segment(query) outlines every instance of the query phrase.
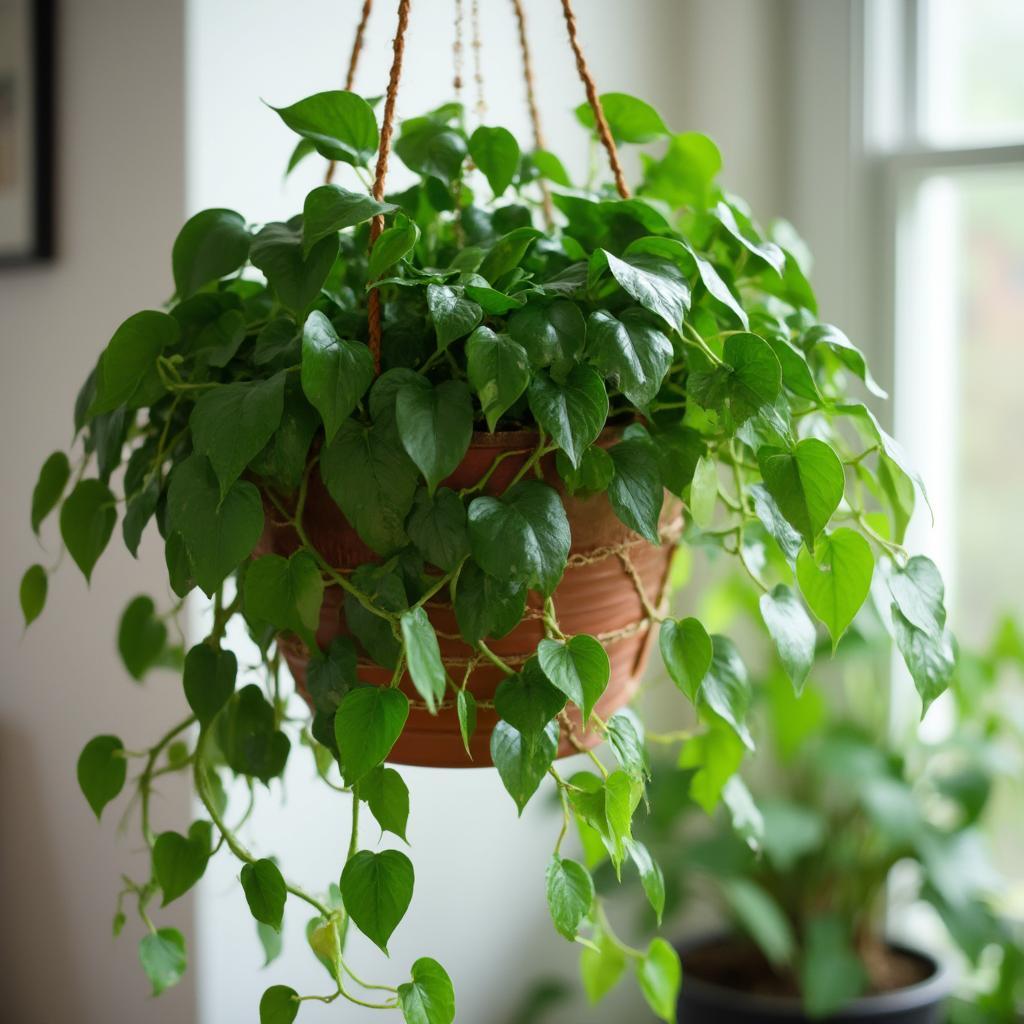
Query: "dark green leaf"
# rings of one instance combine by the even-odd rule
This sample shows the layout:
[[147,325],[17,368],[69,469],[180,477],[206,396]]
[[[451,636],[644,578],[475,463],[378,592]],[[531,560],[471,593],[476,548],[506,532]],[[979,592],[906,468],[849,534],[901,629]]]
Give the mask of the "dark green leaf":
[[303,328],[301,380],[303,390],[309,400],[320,413],[324,423],[327,442],[333,440],[340,426],[353,412],[374,378],[373,358],[367,346],[358,342],[340,339],[326,316],[321,311],[314,311],[308,317]]
[[495,726],[491,736],[490,749],[492,760],[506,789],[515,801],[520,815],[531,797],[536,791],[557,753],[559,737],[559,728],[557,722],[551,722],[538,737],[528,738],[506,722],[499,721]]
[[527,742],[534,742],[565,705],[565,697],[545,676],[536,658],[530,658],[524,665],[520,673],[508,676],[499,684],[494,697],[495,710],[502,720],[517,730]]
[[457,696],[457,712],[463,744],[468,756],[472,759],[470,744],[471,738],[475,732],[477,721],[477,704],[472,692],[466,689],[459,689]]
[[177,466],[170,476],[167,511],[168,535],[178,533],[182,537],[196,581],[208,596],[212,596],[223,581],[252,551],[262,534],[264,522],[262,502],[257,487],[246,481],[234,482],[221,502],[219,486],[208,459],[197,452]]
[[317,298],[330,272],[338,253],[338,237],[332,234],[324,237],[310,248],[308,252],[304,249],[301,229],[281,223],[269,223],[253,239],[250,256],[251,263],[263,272],[279,300],[298,317],[302,317]]
[[288,127],[312,143],[324,157],[359,166],[365,166],[376,151],[379,139],[375,115],[366,100],[352,92],[336,90],[318,93],[303,99],[288,107],[274,109]]
[[498,498],[484,496],[474,499],[469,507],[468,516],[471,547],[474,559],[486,572],[500,580],[521,582],[549,597],[561,579],[568,559],[571,542],[569,524],[558,493],[551,487],[536,481],[521,481]]
[[377,766],[362,778],[358,784],[358,798],[365,800],[372,814],[383,831],[389,831],[408,842],[406,833],[409,813],[409,791],[400,774],[393,769]]
[[418,491],[415,504],[406,524],[406,529],[409,537],[426,560],[449,573],[469,554],[469,540],[465,505],[457,493],[447,488],[441,488],[431,497],[424,488]]
[[144,971],[152,987],[152,995],[157,996],[180,981],[186,969],[186,956],[184,939],[178,930],[171,928],[161,928],[141,938],[139,949],[140,960]]
[[119,626],[117,640],[119,653],[128,672],[135,680],[140,680],[151,667],[156,663],[163,651],[167,636],[167,630],[162,620],[156,616],[153,600],[146,596],[139,596],[131,601],[122,615]]
[[566,299],[557,299],[549,304],[531,303],[512,313],[507,322],[507,328],[513,339],[523,347],[534,366],[541,367],[577,358],[583,352],[586,336],[586,322],[578,305]]
[[373,686],[354,689],[343,698],[335,717],[335,735],[340,757],[340,767],[348,785],[356,783],[385,759],[404,728],[409,709],[408,699],[397,689]]
[[303,236],[304,250],[307,254],[314,245],[323,238],[344,229],[366,221],[377,215],[386,215],[399,209],[393,203],[379,202],[365,193],[349,191],[333,184],[327,184],[314,189],[306,195],[303,212]]
[[667,670],[673,681],[692,703],[696,703],[703,682],[711,666],[713,655],[713,645],[710,637],[698,619],[690,617],[682,620],[665,619],[661,624],[659,638],[660,651]]
[[58,451],[51,454],[44,463],[33,491],[31,503],[31,523],[33,531],[38,535],[41,523],[56,506],[62,496],[70,476],[70,467],[68,458],[63,452]]
[[456,590],[455,611],[460,631],[466,642],[475,647],[480,640],[489,637],[500,637],[511,631],[522,620],[526,597],[526,585],[520,582],[496,579],[486,573],[473,561],[465,563],[460,573]]
[[800,973],[804,1005],[808,1013],[815,1017],[824,1017],[835,1012],[863,992],[867,983],[864,967],[852,946],[846,925],[842,919],[836,916],[814,918],[809,921],[804,939],[804,955]]
[[511,183],[519,167],[520,153],[517,141],[507,129],[499,127],[490,128],[481,125],[473,133],[469,141],[469,153],[476,166],[486,177],[495,197],[502,195]]
[[340,888],[346,910],[357,927],[387,955],[387,941],[404,916],[412,897],[414,882],[413,865],[403,853],[393,850],[386,850],[380,853],[360,851],[347,861],[341,875]]
[[[628,94],[611,92],[602,94],[600,100],[603,113],[615,140],[619,142],[643,144],[670,134],[662,119],[655,109],[647,103]],[[594,113],[587,102],[576,107],[576,117],[583,126],[592,130],[596,129]]]
[[220,484],[220,497],[224,500],[229,489],[265,446],[279,425],[282,417],[285,374],[279,373],[268,380],[229,384],[210,389],[197,401],[189,420],[195,451],[207,456]]
[[643,253],[633,255],[627,250],[626,258],[622,259],[602,249],[598,253],[612,275],[625,292],[643,307],[665,322],[673,330],[679,330],[690,301],[690,290],[680,270],[666,260]]
[[164,832],[157,836],[153,846],[152,857],[154,874],[163,894],[162,906],[166,906],[192,888],[205,872],[211,851],[211,824],[205,821],[193,822],[187,837],[172,831]]
[[406,1024],[453,1024],[455,1017],[455,995],[451,980],[440,964],[429,958],[420,958],[413,963],[411,970],[412,982],[398,985],[398,997]]
[[476,302],[465,298],[463,289],[447,285],[429,284],[426,290],[427,303],[436,333],[438,349],[445,349],[451,342],[467,335],[480,324],[482,317],[482,310]]
[[215,648],[204,642],[193,646],[185,657],[183,676],[183,687],[187,702],[202,726],[208,725],[233,694],[237,672],[237,659],[231,651]]
[[209,209],[198,213],[188,220],[176,238],[172,252],[172,264],[176,290],[181,299],[187,298],[209,283],[234,273],[245,263],[248,253],[250,236],[243,217],[233,211],[225,209]]
[[541,232],[531,226],[524,226],[515,229],[501,237],[493,244],[479,267],[479,275],[493,284],[520,265],[530,246],[541,236]]
[[332,639],[326,654],[316,652],[311,655],[307,666],[306,687],[317,711],[330,714],[332,718],[343,697],[357,685],[357,657],[353,641],[348,636],[339,636]]
[[82,750],[77,763],[77,777],[80,788],[98,820],[105,806],[121,792],[126,778],[127,764],[123,743],[116,736],[102,735],[91,739]]
[[639,719],[628,707],[612,715],[607,724],[607,737],[622,768],[634,778],[642,779],[650,776],[650,763],[644,743],[644,733],[643,726]]
[[762,594],[759,601],[761,615],[778,652],[780,660],[797,693],[801,692],[814,661],[816,640],[816,632],[813,624],[793,590],[785,584],[778,584],[771,592]]
[[448,380],[434,386],[425,378],[418,376],[415,386],[411,382],[399,390],[396,403],[396,422],[403,447],[426,478],[429,493],[433,494],[438,484],[457,468],[469,447],[473,431],[473,407],[468,389],[462,381]]
[[112,534],[117,518],[115,499],[108,487],[99,480],[85,479],[79,482],[63,504],[60,513],[60,526],[62,538],[69,553],[88,581],[98,559],[106,547]]
[[297,992],[293,989],[284,985],[275,985],[268,988],[261,997],[259,1009],[260,1017],[260,1024],[291,1024],[296,1018],[301,1004]]
[[616,471],[608,486],[608,497],[618,518],[630,528],[655,545],[660,544],[659,523],[664,494],[655,448],[647,439],[636,438],[624,440],[608,449]]
[[402,126],[401,134],[394,144],[395,152],[407,167],[420,175],[437,177],[449,183],[460,175],[467,150],[467,144],[462,133],[443,124],[431,121],[425,117],[407,121]]
[[578,466],[586,449],[595,441],[603,428],[608,414],[608,398],[605,386],[599,374],[592,368],[584,364],[577,364],[562,381],[557,381],[542,370],[537,372],[529,386],[529,406],[539,424],[566,453],[574,467]]
[[848,528],[840,528],[822,538],[814,555],[802,549],[797,559],[796,574],[800,589],[811,611],[828,629],[835,647],[865,600],[870,588],[873,573],[874,559],[868,542],[858,533]]
[[48,586],[48,578],[45,568],[39,564],[34,564],[26,571],[22,577],[19,589],[19,600],[26,627],[34,621],[42,613],[46,601]]
[[367,272],[368,280],[375,280],[391,267],[409,254],[414,248],[419,238],[420,233],[416,223],[404,217],[399,217],[395,225],[387,229],[378,237],[371,250]]
[[748,488],[748,493],[753,501],[755,514],[770,536],[774,538],[782,552],[790,563],[794,562],[802,546],[801,536],[789,523],[768,491],[761,484],[751,484]]
[[646,316],[639,309],[627,309],[618,317],[604,310],[591,313],[587,325],[587,346],[589,356],[604,374],[616,379],[621,390],[634,405],[644,407],[655,397],[674,356],[671,342],[663,332],[651,326]]
[[642,959],[638,960],[635,968],[639,986],[650,1008],[660,1020],[676,1024],[676,1006],[682,979],[682,973],[679,956],[673,947],[661,938],[655,938],[650,943]]
[[255,777],[266,783],[271,779],[280,776],[284,770],[290,750],[290,742],[287,735],[278,729],[273,708],[257,684],[249,684],[233,695],[216,721],[217,739],[228,765],[235,773]]
[[308,551],[298,550],[288,559],[272,554],[263,556],[252,563],[244,577],[244,606],[247,617],[269,623],[277,629],[292,631],[304,638],[311,648],[316,646],[314,637],[320,621],[320,612],[324,591],[324,584],[319,567]]
[[592,709],[606,689],[610,676],[610,663],[603,645],[593,637],[581,634],[562,642],[549,639],[541,640],[536,651],[539,663],[548,679],[570,700],[581,710],[584,722],[588,722]]
[[894,635],[898,646],[922,700],[922,716],[931,704],[948,687],[956,666],[956,651],[953,637],[949,630],[942,630],[938,633],[922,631],[902,613],[898,604],[894,603],[892,607],[892,618]]
[[746,668],[735,645],[727,638],[717,634],[712,636],[713,654],[712,660],[699,691],[700,700],[726,722],[749,749],[753,750],[754,744],[745,722],[752,698],[752,691]]
[[258,921],[280,930],[287,893],[284,879],[274,862],[265,857],[252,863],[245,863],[241,870],[241,884],[252,916]]
[[439,703],[443,700],[448,678],[442,661],[435,631],[423,608],[420,607],[402,614],[400,621],[409,673],[417,692],[422,696],[430,713],[435,714]]
[[593,445],[584,452],[578,469],[574,469],[563,451],[556,453],[556,466],[568,492],[572,495],[584,497],[606,491],[615,473],[614,464],[606,449]]
[[546,888],[548,908],[557,931],[569,941],[574,941],[581,923],[589,915],[594,899],[594,884],[589,872],[580,864],[567,858],[562,858],[555,854],[549,863],[546,874]]
[[489,428],[493,432],[500,418],[524,391],[530,380],[529,361],[525,349],[506,334],[497,334],[488,327],[478,327],[466,341],[467,371],[468,379],[479,397]]

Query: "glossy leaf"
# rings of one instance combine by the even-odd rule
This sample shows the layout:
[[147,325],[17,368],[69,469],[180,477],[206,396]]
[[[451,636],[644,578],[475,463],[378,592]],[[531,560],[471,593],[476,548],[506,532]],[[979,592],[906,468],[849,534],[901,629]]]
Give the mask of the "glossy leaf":
[[630,255],[628,251],[625,258],[621,259],[606,250],[599,250],[603,261],[614,278],[627,294],[643,307],[662,320],[672,330],[679,330],[690,303],[690,290],[678,268],[665,260],[645,254]]
[[762,594],[759,600],[760,611],[766,627],[776,647],[781,663],[799,695],[803,685],[813,665],[816,642],[816,632],[813,624],[793,590],[785,584],[779,584],[770,592]]
[[665,665],[673,681],[692,703],[696,703],[701,686],[711,666],[714,651],[711,638],[698,619],[690,617],[680,620],[666,619],[661,623],[659,637],[659,647]]
[[451,980],[440,964],[429,958],[420,958],[413,963],[411,970],[411,982],[398,985],[398,998],[406,1024],[453,1024],[455,1017],[455,994]]
[[307,140],[325,157],[358,166],[365,166],[376,151],[378,144],[378,132],[375,115],[366,100],[352,92],[336,90],[318,93],[303,99],[288,107],[274,108],[287,126]]
[[410,383],[399,390],[396,402],[396,422],[403,447],[426,478],[429,494],[433,494],[438,484],[457,468],[469,447],[473,431],[473,410],[469,392],[463,382],[450,380],[434,386],[420,376],[415,384]]
[[580,634],[563,642],[550,639],[541,640],[536,651],[539,663],[545,675],[559,690],[581,710],[584,723],[589,720],[591,711],[607,687],[610,677],[610,661],[603,645],[591,636]]
[[416,223],[404,217],[399,217],[394,225],[383,231],[374,244],[371,251],[367,271],[368,279],[372,281],[382,276],[386,271],[408,255],[414,248],[419,238],[420,233]]
[[678,954],[664,939],[655,938],[650,943],[642,959],[638,960],[635,968],[639,986],[650,1008],[659,1019],[674,1024],[676,1020],[676,1006],[682,979],[682,972]]
[[587,323],[587,344],[590,357],[601,372],[615,379],[628,400],[643,408],[653,400],[672,361],[673,351],[668,337],[658,328],[652,327],[646,315],[638,309],[628,309],[618,316],[602,310],[591,313]]
[[513,339],[523,347],[534,366],[541,367],[577,358],[584,350],[586,335],[586,322],[578,304],[564,299],[557,299],[549,304],[528,304],[510,315],[507,322],[507,329]]
[[306,254],[322,238],[371,219],[375,216],[392,213],[399,208],[392,203],[380,202],[364,192],[352,192],[333,184],[327,184],[311,190],[305,198],[303,213],[303,243]]
[[497,334],[488,327],[481,327],[476,329],[466,342],[467,370],[468,379],[478,396],[490,430],[494,431],[500,418],[525,390],[530,380],[529,362],[526,351],[507,334]]
[[404,916],[412,897],[414,882],[413,865],[403,853],[393,850],[386,850],[379,853],[360,851],[347,861],[341,875],[340,888],[346,910],[357,927],[387,955],[387,941]]
[[651,544],[660,545],[659,523],[664,496],[664,490],[654,447],[646,440],[626,438],[609,449],[615,472],[608,486],[608,497],[618,518]]
[[589,915],[594,899],[594,883],[588,871],[579,863],[555,854],[549,863],[546,874],[546,890],[548,907],[556,930],[569,941],[574,941],[581,923]]
[[430,713],[435,714],[438,706],[443,699],[447,687],[448,679],[441,657],[436,633],[424,609],[420,607],[402,614],[400,623],[405,649],[409,674],[417,691],[424,700]]
[[552,721],[538,737],[532,739],[525,737],[507,722],[499,721],[495,726],[491,736],[490,749],[492,760],[506,789],[515,802],[520,815],[540,784],[557,753],[559,732],[558,724]]
[[454,341],[469,334],[480,324],[483,314],[481,307],[476,302],[466,298],[463,289],[447,285],[429,284],[426,289],[427,303],[435,329],[438,349],[445,349]]
[[597,438],[604,427],[608,413],[608,398],[605,386],[599,374],[586,364],[579,364],[572,369],[563,381],[557,381],[542,370],[538,371],[529,385],[528,397],[530,408],[538,423],[552,438],[566,454],[574,467],[578,466],[585,451]]
[[796,574],[800,589],[811,611],[829,629],[834,649],[868,595],[873,572],[874,560],[869,544],[859,533],[844,527],[836,530],[822,538],[814,555],[802,549],[797,559]]

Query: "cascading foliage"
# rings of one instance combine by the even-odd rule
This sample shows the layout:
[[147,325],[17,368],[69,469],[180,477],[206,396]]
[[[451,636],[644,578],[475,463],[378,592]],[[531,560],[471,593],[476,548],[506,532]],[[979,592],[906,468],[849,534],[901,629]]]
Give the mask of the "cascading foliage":
[[[936,568],[901,546],[921,485],[857,391],[882,396],[859,351],[838,328],[822,322],[799,260],[758,229],[745,206],[716,185],[720,153],[702,134],[671,134],[652,107],[620,93],[602,98],[616,140],[646,146],[637,197],[622,201],[605,184],[574,185],[554,153],[524,151],[503,127],[468,129],[456,103],[402,123],[394,152],[419,181],[380,203],[370,196],[366,168],[379,146],[374,106],[352,92],[324,92],[276,112],[301,137],[289,167],[315,151],[348,167],[350,187],[318,186],[291,221],[254,226],[230,209],[205,210],[187,221],[172,249],[174,297],[164,310],[133,314],[115,332],[75,402],[76,451],[47,458],[31,501],[34,531],[58,505],[62,543],[88,580],[120,517],[124,542],[134,556],[151,520],[164,543],[172,607],[137,596],[124,611],[117,642],[132,678],[171,664],[183,673],[183,717],[142,752],[110,734],[91,739],[78,762],[78,781],[97,817],[131,780],[151,872],[125,882],[113,928],[120,933],[129,899],[143,923],[140,958],[157,994],[181,978],[186,959],[182,935],[152,919],[197,882],[216,853],[239,860],[241,887],[271,957],[286,907],[314,911],[306,933],[334,988],[323,996],[272,986],[259,1003],[262,1024],[293,1021],[305,998],[398,1008],[410,1024],[451,1024],[454,988],[440,964],[423,957],[400,985],[370,985],[352,974],[344,957],[346,932],[355,926],[383,950],[413,898],[413,866],[404,851],[363,849],[356,826],[363,803],[382,829],[405,840],[409,790],[385,758],[405,724],[410,702],[398,686],[405,670],[427,706],[455,702],[466,742],[475,725],[474,695],[446,672],[424,603],[444,590],[453,595],[461,633],[481,657],[503,665],[487,644],[520,621],[529,589],[545,597],[540,654],[508,677],[493,758],[520,811],[549,773],[565,814],[545,883],[555,928],[580,945],[587,994],[598,1000],[630,965],[653,1012],[671,1021],[681,972],[673,949],[659,937],[637,950],[614,935],[588,872],[604,858],[635,866],[658,916],[665,899],[661,871],[630,831],[650,771],[642,725],[629,710],[602,722],[590,709],[608,681],[608,660],[597,639],[564,635],[551,595],[563,572],[572,536],[559,492],[541,477],[539,459],[552,452],[567,493],[605,496],[626,526],[655,544],[666,493],[686,503],[685,544],[730,553],[758,594],[764,625],[798,690],[812,665],[818,620],[837,643],[873,586],[926,707],[944,689],[955,661]],[[697,726],[680,741],[698,801],[711,812],[721,800],[752,845],[757,843],[757,811],[735,772],[754,741],[745,720],[754,694],[736,644],[692,619],[663,618],[659,646],[669,675],[695,710]],[[272,838],[239,839],[248,809],[227,805],[228,780],[243,779],[252,799],[281,775],[296,744],[310,752],[328,799],[351,799],[352,837],[339,876],[326,890],[306,891],[272,857]],[[465,456],[474,430],[535,429],[536,448],[511,486],[495,497],[440,486]],[[346,575],[311,545],[301,523],[308,483],[314,473],[379,560]],[[554,765],[561,713],[570,701],[612,742],[588,769],[563,779]],[[158,830],[150,799],[161,775],[189,771],[206,813],[184,834]],[[309,646],[312,714],[297,717],[275,638],[294,633]],[[197,586],[214,603],[210,634],[185,653],[169,639],[168,625]],[[350,636],[318,651],[315,635],[326,586],[344,588]],[[301,544],[292,557],[253,554],[269,514],[296,528]],[[261,671],[241,670],[223,637],[238,615],[261,652]],[[41,614],[50,570],[34,564],[20,586],[26,622]],[[367,294],[376,287],[384,308],[380,376],[367,344]],[[360,658],[394,670],[391,688],[360,683]],[[581,834],[585,864],[561,853],[571,823]],[[557,225],[540,228],[541,187],[552,190]],[[624,427],[609,449],[593,444],[608,423]],[[387,225],[368,256],[369,220],[379,214]]]

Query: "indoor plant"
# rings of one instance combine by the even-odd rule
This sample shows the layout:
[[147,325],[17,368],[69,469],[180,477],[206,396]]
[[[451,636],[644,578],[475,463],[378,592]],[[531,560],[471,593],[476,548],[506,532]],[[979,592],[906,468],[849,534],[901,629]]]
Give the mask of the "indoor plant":
[[[421,958],[401,986],[367,986],[349,972],[342,950],[350,921],[383,949],[412,898],[413,868],[403,852],[362,850],[356,826],[363,803],[386,831],[403,835],[409,794],[387,759],[480,763],[490,756],[520,809],[548,773],[556,780],[567,824],[576,817],[618,865],[632,859],[656,908],[663,902],[662,873],[630,829],[650,771],[640,721],[619,707],[635,682],[654,622],[668,671],[708,728],[749,749],[751,686],[736,646],[691,620],[664,619],[665,544],[677,540],[683,501],[691,538],[735,554],[761,598],[764,622],[797,686],[808,672],[817,632],[795,588],[837,643],[867,595],[874,574],[890,595],[897,637],[926,705],[945,687],[954,663],[936,571],[901,548],[916,489],[899,449],[864,404],[846,395],[856,379],[878,394],[861,354],[838,328],[817,322],[814,297],[797,260],[759,230],[743,205],[716,186],[719,152],[705,136],[671,133],[647,104],[617,93],[580,110],[582,123],[602,127],[620,186],[573,188],[558,159],[542,149],[525,154],[503,128],[465,129],[462,107],[451,104],[401,124],[394,151],[420,182],[384,199],[384,142],[371,195],[363,171],[390,133],[391,89],[380,134],[373,105],[347,90],[317,94],[277,112],[302,137],[293,161],[316,151],[351,168],[351,189],[329,184],[311,191],[300,216],[256,229],[231,210],[206,210],[187,221],[172,250],[175,295],[167,310],[138,312],[117,329],[75,402],[76,455],[50,455],[31,500],[34,529],[58,506],[63,545],[88,579],[120,516],[125,544],[134,554],[151,519],[163,540],[174,603],[166,612],[142,596],[127,607],[117,639],[132,677],[175,659],[165,624],[196,585],[213,601],[212,629],[182,657],[185,716],[139,753],[111,734],[90,740],[79,759],[78,780],[96,815],[123,790],[134,759],[142,836],[152,853],[150,876],[125,882],[145,927],[140,957],[157,993],[178,980],[186,964],[182,936],[151,921],[151,906],[187,892],[222,845],[241,862],[241,887],[260,926],[278,928],[286,902],[311,905],[310,944],[336,984],[329,996],[303,996],[277,985],[260,1002],[264,1022],[294,1020],[303,998],[348,998],[434,1024],[454,1019],[453,986],[438,963]],[[266,784],[282,774],[294,737],[310,749],[326,784],[352,793],[352,837],[338,886],[315,894],[290,881],[271,858],[252,855],[226,820],[222,773]],[[658,938],[644,951],[626,948],[611,932],[585,867],[561,855],[563,828],[547,875],[547,893],[555,926],[607,974],[631,964],[655,1013],[672,1019],[680,972],[674,951]],[[206,813],[185,835],[157,830],[149,812],[154,780],[164,772],[189,770]],[[610,628],[580,600],[559,604],[559,588],[596,565],[616,568],[613,604],[633,603]],[[262,653],[263,681],[236,688],[237,659],[222,643],[231,618],[241,616]],[[627,198],[607,126],[620,142],[652,144],[637,198]],[[553,759],[606,738],[618,764],[561,778]],[[49,571],[34,564],[20,585],[26,621],[42,612]],[[311,707],[307,722],[287,716],[286,659]],[[554,189],[559,222],[537,229],[542,183]],[[723,753],[711,742],[692,746],[711,771]],[[745,796],[737,783],[725,797],[742,814]],[[455,736],[477,760],[451,756]],[[634,645],[617,665],[615,643]]]

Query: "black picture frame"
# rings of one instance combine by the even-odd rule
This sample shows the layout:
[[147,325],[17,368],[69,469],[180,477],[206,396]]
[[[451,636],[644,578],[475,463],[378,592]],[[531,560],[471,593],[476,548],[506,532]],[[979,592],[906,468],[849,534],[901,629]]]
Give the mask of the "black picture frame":
[[[55,28],[56,0],[7,0],[6,6],[12,25],[2,25],[4,8],[0,8],[0,36],[15,32],[13,46],[19,50],[18,60],[8,68],[0,67],[0,132],[7,132],[10,181],[5,181],[0,167],[0,201],[7,202],[20,212],[19,226],[4,238],[7,222],[0,220],[0,267],[19,266],[52,259],[55,253],[54,194],[55,179],[54,156],[55,134]],[[20,109],[13,100],[21,78],[31,84],[29,109]],[[26,160],[16,167],[10,152],[20,145],[28,145],[29,152]],[[6,83],[7,90],[6,108],[3,87]],[[28,123],[21,126],[19,118],[26,118]],[[0,136],[0,148],[6,141]]]

